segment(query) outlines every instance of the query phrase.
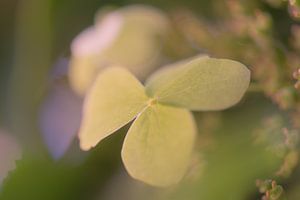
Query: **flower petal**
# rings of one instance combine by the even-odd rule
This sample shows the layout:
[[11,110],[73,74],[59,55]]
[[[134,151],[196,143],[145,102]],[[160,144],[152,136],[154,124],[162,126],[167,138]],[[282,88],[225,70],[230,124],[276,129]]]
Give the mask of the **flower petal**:
[[127,170],[132,177],[154,186],[167,186],[178,183],[184,175],[188,166],[191,152],[192,152],[195,135],[196,130],[193,117],[191,113],[185,109],[178,108],[157,104],[148,107],[144,112],[139,115],[130,128],[124,142],[122,152],[122,159]]
[[146,96],[144,88],[138,80],[127,70],[121,67],[111,67],[100,73],[86,98],[84,104],[83,119],[80,130],[79,135],[81,147],[83,150],[87,150],[94,146],[104,138],[111,134],[135,118],[147,105],[148,97]]
[[146,85],[146,91],[148,95],[156,98],[159,102],[181,107],[184,107],[193,110],[218,110],[227,108],[239,102],[249,85],[250,79],[250,71],[242,64],[233,60],[223,59],[218,59],[202,56],[187,62],[175,64],[175,66],[160,70],[150,77]]

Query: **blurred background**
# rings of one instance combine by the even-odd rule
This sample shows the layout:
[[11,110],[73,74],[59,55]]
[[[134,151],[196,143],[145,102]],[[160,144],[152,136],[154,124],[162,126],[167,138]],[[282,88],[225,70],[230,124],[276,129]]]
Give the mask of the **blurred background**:
[[[300,81],[300,0],[294,0],[193,0],[187,1],[139,0],[0,0],[0,137],[0,199],[10,200],[59,199],[125,200],[158,199],[248,200],[261,199],[266,200],[300,200],[299,134],[300,122],[300,101],[299,97]],[[94,77],[100,70],[113,64],[121,64],[128,68],[143,82],[153,72],[159,67],[200,54],[206,54],[214,57],[234,59],[246,65],[252,72],[251,84],[243,100],[236,106],[221,112],[193,112],[198,128],[198,135],[193,158],[186,176],[179,185],[169,188],[155,188],[134,180],[127,174],[122,163],[120,153],[124,136],[129,126],[123,128],[88,153],[80,150],[76,134],[80,124],[82,103],[86,91],[92,82]]]

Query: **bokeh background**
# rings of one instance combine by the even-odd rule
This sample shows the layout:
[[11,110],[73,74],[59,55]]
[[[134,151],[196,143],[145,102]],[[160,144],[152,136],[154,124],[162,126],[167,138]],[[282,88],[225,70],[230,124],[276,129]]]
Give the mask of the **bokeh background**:
[[[278,200],[283,199],[296,200],[300,199],[300,187],[299,148],[298,139],[300,124],[299,82],[300,78],[300,2],[296,0],[285,1],[277,0],[216,0],[212,1],[198,0],[180,1],[146,0],[140,1],[134,0],[0,0],[0,177],[1,183],[0,200],[70,199],[121,200],[161,199],[246,200],[263,199]],[[128,127],[123,128],[89,152],[80,151],[76,134],[81,118],[81,106],[84,97],[79,95],[72,89],[68,72],[72,56],[71,45],[75,37],[85,29],[93,25],[96,14],[99,10],[116,9],[135,4],[151,5],[162,12],[168,20],[170,26],[159,43],[163,53],[159,61],[155,64],[156,69],[166,64],[200,54],[237,60],[248,66],[252,73],[252,79],[249,89],[241,102],[233,108],[219,112],[194,112],[198,127],[198,136],[195,148],[195,154],[186,178],[177,186],[169,188],[155,188],[134,180],[127,174],[121,161],[120,153],[122,142]],[[128,41],[139,42],[137,38],[128,36]],[[125,58],[139,57],[129,53]]]

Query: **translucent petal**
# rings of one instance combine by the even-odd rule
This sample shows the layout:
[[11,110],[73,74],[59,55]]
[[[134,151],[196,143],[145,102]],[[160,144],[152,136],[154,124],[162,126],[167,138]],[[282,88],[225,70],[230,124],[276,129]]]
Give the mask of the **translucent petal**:
[[113,42],[118,35],[122,27],[123,23],[123,17],[120,13],[116,12],[112,12],[103,17],[96,27],[93,26],[88,28],[81,33],[76,37],[72,43],[71,47],[72,53],[75,57],[81,57],[88,56],[92,54],[97,55]]
[[122,15],[116,12],[111,12],[106,15],[98,22],[97,26],[92,26],[86,29],[79,34],[72,42],[71,46],[72,56],[70,64],[70,71],[69,76],[71,85],[76,92],[81,95],[84,95],[85,93],[91,85],[99,71],[99,69],[103,69],[103,67],[108,64],[103,62],[105,61],[101,61],[101,55],[105,49],[109,47],[114,41],[118,36],[123,26],[123,19]]
[[99,75],[95,81],[86,98],[84,104],[83,118],[79,134],[80,143],[82,150],[87,150],[94,146],[104,138],[111,134],[135,118],[147,105],[148,97],[146,96],[144,88],[137,79],[130,74],[130,72],[123,68],[115,67],[107,69],[101,73]]
[[[125,18],[123,28],[119,36],[110,47],[103,52],[103,60],[106,60],[106,63],[112,62],[127,67],[134,75],[140,79],[144,79],[159,66],[159,64],[162,58],[163,45],[166,34],[169,29],[169,22],[167,16],[159,10],[150,6],[132,5],[119,9],[119,11]],[[125,50],[130,46],[130,51]]]
[[85,57],[78,57],[80,58],[73,57],[71,58],[69,72],[69,78],[70,84],[72,88],[78,95],[83,96],[84,96],[90,87],[97,76],[98,73],[103,69],[103,65],[98,65],[94,56],[87,56]]
[[146,85],[146,91],[148,95],[154,97],[160,102],[187,108],[193,110],[218,110],[227,108],[239,102],[249,85],[250,79],[250,71],[242,64],[233,60],[223,59],[218,59],[206,57],[199,57],[189,62],[178,64],[156,72],[148,81]]
[[193,117],[190,112],[185,109],[178,108],[157,104],[155,104],[148,107],[144,112],[139,115],[130,128],[125,139],[122,151],[122,158],[125,166],[129,174],[134,178],[155,186],[167,186],[178,183],[184,175],[188,166],[191,152],[192,150],[196,131]]
[[129,6],[109,12],[105,9],[101,9],[99,16],[96,17],[95,25],[87,29],[74,39],[71,46],[72,54],[69,77],[72,87],[77,93],[83,96],[92,84],[99,71],[108,66],[112,66],[119,65],[128,69],[139,79],[143,80],[158,67],[163,57],[163,49],[164,39],[169,28],[169,22],[166,16],[158,10],[149,6]]

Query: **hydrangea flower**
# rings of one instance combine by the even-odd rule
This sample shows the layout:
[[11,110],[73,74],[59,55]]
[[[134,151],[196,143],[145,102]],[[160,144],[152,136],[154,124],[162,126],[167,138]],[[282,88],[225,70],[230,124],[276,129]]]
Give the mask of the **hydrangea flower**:
[[163,68],[152,75],[144,86],[127,70],[121,67],[111,67],[100,73],[86,97],[84,104],[83,117],[79,133],[80,145],[83,150],[88,150],[129,122],[133,121],[124,141],[122,152],[122,160],[129,174],[134,178],[155,186],[167,186],[178,183],[186,173],[196,134],[196,126],[191,111],[197,111],[220,110],[228,108],[239,102],[248,87],[250,79],[250,71],[242,64],[233,60],[211,58],[204,56]]

